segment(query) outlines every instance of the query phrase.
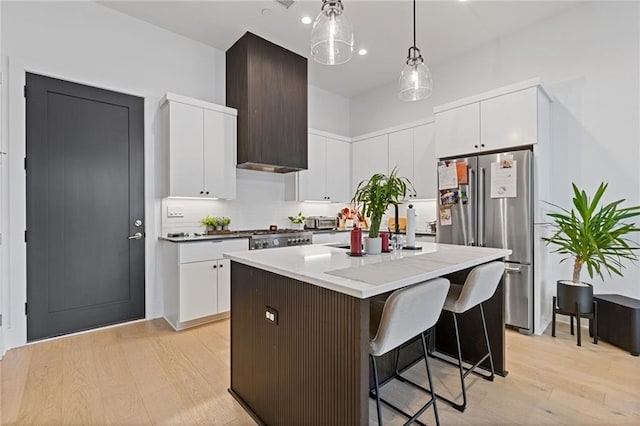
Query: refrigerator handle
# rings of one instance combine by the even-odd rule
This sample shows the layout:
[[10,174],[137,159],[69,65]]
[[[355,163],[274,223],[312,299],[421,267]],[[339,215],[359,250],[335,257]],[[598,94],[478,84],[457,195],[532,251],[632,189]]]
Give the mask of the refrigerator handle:
[[[475,180],[475,171],[472,167],[468,166],[469,184],[469,193],[467,194],[468,200],[469,205],[473,205],[472,196],[476,195],[471,193],[472,188],[474,188]],[[475,231],[473,228],[473,213],[467,215],[469,235],[470,235],[470,239],[468,243],[469,246],[475,246],[476,244],[474,237],[475,235]]]
[[479,173],[478,196],[478,246],[483,247],[485,246],[485,204],[485,169],[481,167]]

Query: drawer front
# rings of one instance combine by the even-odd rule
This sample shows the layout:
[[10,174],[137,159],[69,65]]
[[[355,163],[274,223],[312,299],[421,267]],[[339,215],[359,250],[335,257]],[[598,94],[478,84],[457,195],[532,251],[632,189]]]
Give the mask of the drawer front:
[[187,263],[212,260],[223,258],[223,253],[237,251],[244,251],[249,249],[249,245],[247,237],[242,239],[222,240],[214,240],[198,242],[184,243],[180,243],[180,263]]

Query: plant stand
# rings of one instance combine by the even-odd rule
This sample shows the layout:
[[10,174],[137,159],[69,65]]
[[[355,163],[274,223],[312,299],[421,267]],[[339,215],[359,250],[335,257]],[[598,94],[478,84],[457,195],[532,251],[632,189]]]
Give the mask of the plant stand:
[[557,299],[554,295],[552,309],[553,307],[552,322],[552,336],[556,338],[556,314],[566,315],[570,316],[570,321],[571,335],[574,335],[574,317],[576,318],[577,338],[577,346],[581,346],[581,318],[589,318],[589,332],[590,336],[593,336],[593,343],[598,345],[598,308],[597,303],[594,299],[593,304],[592,312],[588,313],[582,313],[580,310],[580,304],[575,302],[575,310],[571,311],[565,310],[557,307]]

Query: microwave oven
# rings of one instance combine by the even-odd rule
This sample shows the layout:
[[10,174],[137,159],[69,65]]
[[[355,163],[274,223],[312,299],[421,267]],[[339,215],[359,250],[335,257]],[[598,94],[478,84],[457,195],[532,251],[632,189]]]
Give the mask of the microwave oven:
[[337,228],[338,224],[338,220],[336,217],[316,216],[311,216],[305,219],[304,224],[306,229],[333,229]]

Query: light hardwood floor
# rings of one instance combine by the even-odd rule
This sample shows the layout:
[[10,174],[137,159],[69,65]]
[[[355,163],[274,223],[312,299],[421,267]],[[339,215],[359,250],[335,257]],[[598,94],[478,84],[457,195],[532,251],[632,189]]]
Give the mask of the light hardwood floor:
[[[152,320],[40,343],[10,350],[1,362],[1,424],[168,424],[249,425],[254,423],[227,391],[229,383],[229,320],[223,321],[176,333],[162,320]],[[604,342],[594,345],[586,339],[580,349],[564,324],[560,324],[557,339],[549,336],[524,336],[514,332],[507,332],[507,365],[510,373],[507,378],[497,377],[493,383],[470,376],[468,382],[469,406],[463,414],[439,403],[440,417],[442,425],[551,424],[640,424],[640,359]],[[460,394],[454,368],[433,361],[432,368],[438,392],[455,396]],[[423,396],[393,382],[383,388],[382,394],[409,406],[419,405]],[[401,424],[403,419],[384,409],[385,424]],[[420,380],[425,373],[421,362],[406,373]],[[420,419],[433,425],[433,415],[430,409]],[[370,403],[372,424],[375,417],[375,404]]]

